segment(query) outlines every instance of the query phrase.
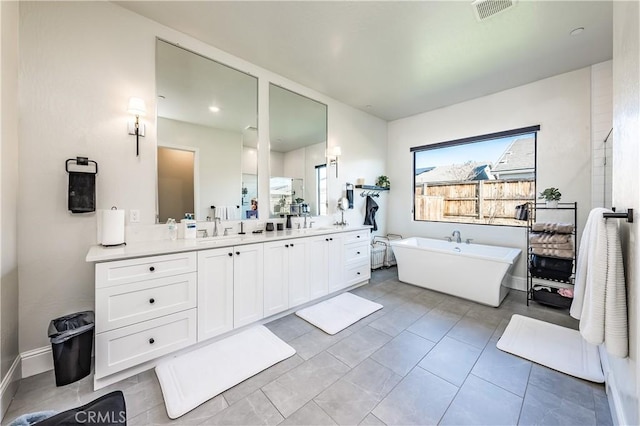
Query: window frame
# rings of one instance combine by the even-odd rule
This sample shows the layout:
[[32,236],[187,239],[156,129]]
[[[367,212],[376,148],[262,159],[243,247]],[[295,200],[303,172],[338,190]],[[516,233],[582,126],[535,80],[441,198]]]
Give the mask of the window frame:
[[526,221],[522,225],[508,224],[486,223],[461,222],[441,220],[420,220],[416,219],[416,152],[428,151],[436,149],[464,145],[491,140],[517,136],[527,134],[533,134],[534,144],[534,160],[533,183],[534,203],[535,201],[535,194],[537,194],[537,151],[538,133],[540,130],[540,125],[535,125],[526,127],[497,132],[430,144],[411,147],[410,152],[412,155],[412,221],[420,223],[426,222],[433,223],[449,223],[469,225],[498,226],[514,227],[519,228],[526,227]]

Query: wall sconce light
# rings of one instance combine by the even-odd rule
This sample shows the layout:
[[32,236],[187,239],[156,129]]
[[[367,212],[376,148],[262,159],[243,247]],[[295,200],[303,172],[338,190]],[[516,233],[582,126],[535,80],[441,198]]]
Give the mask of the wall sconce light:
[[329,162],[330,166],[335,167],[335,175],[337,179],[338,177],[338,160],[341,155],[341,147],[339,146],[334,146],[330,151],[329,158]]
[[127,111],[131,114],[135,115],[135,121],[130,121],[128,124],[128,131],[130,135],[136,135],[136,156],[139,156],[139,137],[145,137],[145,125],[139,123],[139,116],[143,116],[146,115],[146,108],[144,100],[132,96],[129,100],[128,107]]

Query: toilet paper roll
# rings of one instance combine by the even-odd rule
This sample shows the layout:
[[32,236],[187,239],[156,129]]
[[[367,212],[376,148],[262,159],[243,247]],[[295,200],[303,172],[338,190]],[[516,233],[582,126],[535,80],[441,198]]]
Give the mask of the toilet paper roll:
[[110,246],[123,244],[125,241],[125,210],[113,210],[103,210],[101,220],[101,244],[104,246]]

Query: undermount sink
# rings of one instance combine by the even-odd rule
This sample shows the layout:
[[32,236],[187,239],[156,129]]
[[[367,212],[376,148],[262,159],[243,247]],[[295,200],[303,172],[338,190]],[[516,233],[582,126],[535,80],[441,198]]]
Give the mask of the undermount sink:
[[231,238],[223,237],[210,237],[206,238],[199,238],[198,241],[199,244],[222,245],[226,246],[229,245],[233,245],[241,242],[241,238],[237,237],[229,237]]

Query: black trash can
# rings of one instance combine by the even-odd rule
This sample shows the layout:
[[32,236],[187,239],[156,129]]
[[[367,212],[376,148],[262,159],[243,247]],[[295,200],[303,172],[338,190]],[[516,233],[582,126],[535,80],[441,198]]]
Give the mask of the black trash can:
[[51,341],[56,381],[56,386],[63,386],[74,382],[89,375],[91,371],[91,356],[95,324],[93,311],[84,311],[54,319],[49,323],[48,334]]

